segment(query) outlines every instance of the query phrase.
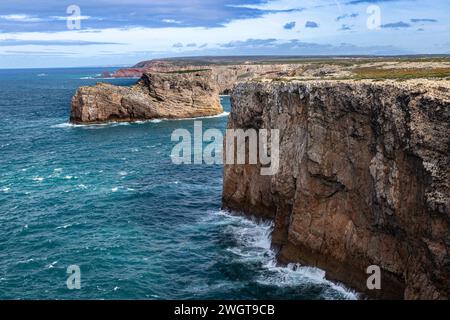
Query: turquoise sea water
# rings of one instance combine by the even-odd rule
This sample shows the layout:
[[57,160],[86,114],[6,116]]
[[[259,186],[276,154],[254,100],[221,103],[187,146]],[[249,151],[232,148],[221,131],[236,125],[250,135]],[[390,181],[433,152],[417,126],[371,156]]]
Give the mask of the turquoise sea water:
[[[221,211],[222,167],[218,165],[173,165],[170,156],[174,143],[170,138],[172,131],[179,128],[193,129],[193,120],[188,120],[82,126],[67,125],[71,98],[78,86],[96,84],[94,77],[104,69],[48,69],[44,70],[0,70],[0,299],[304,299],[340,299],[355,298],[355,294],[325,280],[321,270],[293,265],[277,266],[270,245],[271,223],[258,222]],[[81,290],[68,290],[66,268],[77,264],[81,270]],[[202,119],[204,128],[226,129],[227,116]],[[106,80],[117,85],[129,85],[136,80]],[[222,102],[226,111],[230,109],[229,98],[223,97]]]

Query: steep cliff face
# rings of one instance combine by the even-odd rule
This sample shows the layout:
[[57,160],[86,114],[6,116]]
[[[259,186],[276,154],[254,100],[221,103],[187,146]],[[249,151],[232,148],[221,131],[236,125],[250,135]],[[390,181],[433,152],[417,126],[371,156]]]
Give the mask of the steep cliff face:
[[186,73],[145,73],[136,85],[129,87],[123,87],[106,84],[98,84],[92,87],[80,87],[72,100],[72,108],[70,120],[73,123],[96,123],[110,121],[131,121],[161,118],[184,118],[216,115],[224,112],[219,100],[219,92],[210,72],[190,72]]
[[[280,169],[275,176],[260,176],[260,165],[225,165],[224,174],[223,207],[272,219],[276,222],[272,241],[279,249],[279,259],[283,262],[295,261],[324,268],[329,276],[373,297],[417,299],[450,298],[450,184],[450,85],[448,81],[409,80],[404,82],[388,81],[318,81],[297,82],[255,81],[237,85],[232,94],[232,109],[228,128],[280,129]],[[371,265],[378,265],[381,269],[382,289],[369,291],[366,286],[367,268]]]

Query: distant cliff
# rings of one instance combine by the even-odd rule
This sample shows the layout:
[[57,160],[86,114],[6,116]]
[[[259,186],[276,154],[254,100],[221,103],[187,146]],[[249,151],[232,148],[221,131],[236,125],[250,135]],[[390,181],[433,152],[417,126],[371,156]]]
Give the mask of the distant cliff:
[[70,119],[71,123],[97,123],[111,121],[132,121],[165,118],[173,119],[216,115],[224,112],[219,100],[219,91],[210,71],[189,71],[189,72],[157,73],[145,73],[135,86],[127,87],[116,86],[109,84],[97,84],[96,86],[79,88],[72,100],[72,107]]
[[345,57],[337,58],[325,57],[319,58],[297,57],[193,57],[189,58],[177,58],[143,61],[130,68],[125,68],[108,75],[116,78],[133,77],[139,77],[146,72],[172,72],[182,70],[208,69],[212,72],[212,76],[221,94],[228,94],[236,83],[256,78],[265,79],[287,78],[312,79],[400,79],[423,78],[450,78],[450,59],[446,57],[418,57],[414,59],[364,57],[350,59]]
[[[383,298],[432,299],[450,298],[450,184],[450,85],[448,81],[411,80],[406,81],[333,81],[319,80],[315,81],[254,81],[238,84],[232,94],[232,109],[228,128],[263,128],[280,130],[280,169],[275,176],[260,176],[260,165],[226,165],[224,171],[223,207],[274,220],[273,244],[280,248],[279,259],[283,262],[298,262],[323,268],[330,279],[338,280],[370,296]],[[366,268],[374,264],[381,268],[382,290],[369,291],[366,286]]]
[[121,69],[112,74],[111,76],[119,78],[136,77],[141,75],[146,72],[173,72],[181,70],[192,70],[204,68],[210,70],[212,74],[212,77],[218,87],[221,94],[228,94],[237,82],[259,76],[287,76],[291,70],[298,69],[298,64],[237,64],[211,65],[201,66],[194,64],[183,65],[181,66],[175,62],[155,60],[141,63],[132,68],[127,68]]

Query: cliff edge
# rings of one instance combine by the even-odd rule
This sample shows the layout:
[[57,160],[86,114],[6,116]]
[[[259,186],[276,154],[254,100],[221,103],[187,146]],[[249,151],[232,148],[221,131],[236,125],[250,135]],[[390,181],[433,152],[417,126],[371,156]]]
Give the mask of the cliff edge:
[[80,87],[72,99],[72,105],[70,123],[98,123],[112,121],[132,121],[162,118],[174,119],[216,115],[223,112],[219,97],[219,90],[213,79],[210,71],[185,71],[181,72],[161,73],[145,73],[137,83],[130,87],[124,87],[101,83],[91,87]]
[[[229,118],[229,128],[280,129],[280,160],[278,173],[272,176],[260,176],[260,165],[226,165],[224,171],[223,207],[274,220],[273,244],[279,249],[280,262],[298,262],[326,269],[328,278],[342,282],[359,291],[378,298],[431,299],[450,299],[450,184],[450,82],[443,80],[373,81],[369,80],[253,81],[237,84],[232,93],[232,111]],[[381,268],[381,290],[367,290],[367,268],[373,264]]]

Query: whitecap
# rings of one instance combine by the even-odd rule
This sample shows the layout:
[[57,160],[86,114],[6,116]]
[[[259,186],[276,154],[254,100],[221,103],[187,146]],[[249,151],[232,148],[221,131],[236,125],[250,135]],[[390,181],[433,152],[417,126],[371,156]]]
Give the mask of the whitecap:
[[5,187],[0,190],[3,192],[8,193],[11,189],[9,187]]
[[54,169],[53,173],[48,176],[48,178],[54,178],[59,177],[62,171],[62,169]]
[[21,260],[16,263],[18,264],[27,264],[34,261],[34,260],[35,259],[31,258],[26,260]]
[[81,124],[73,124],[68,122],[52,125],[51,128],[72,128],[83,127],[87,129],[99,129],[107,127],[123,126],[127,126],[133,124],[160,123],[164,121],[175,121],[192,120],[196,120],[218,118],[225,117],[229,116],[230,112],[224,112],[216,115],[195,117],[174,119],[164,118],[144,120],[132,121],[111,121],[103,123]]
[[199,119],[203,118],[206,119],[211,118],[215,118],[228,117],[230,113],[231,112],[224,112],[222,113],[217,115],[209,116],[202,117],[196,118],[192,118],[195,119]]
[[74,124],[67,122],[63,123],[57,124],[56,125],[52,125],[51,128],[64,128],[81,127],[85,125],[82,125]]
[[[223,226],[222,230],[227,233],[236,240],[237,245],[226,249],[226,250],[236,257],[233,258],[242,263],[256,263],[262,266],[261,272],[256,277],[256,282],[265,285],[280,287],[301,287],[310,284],[320,285],[323,289],[323,296],[327,299],[334,299],[338,298],[351,299],[358,299],[358,294],[342,285],[327,280],[325,271],[318,268],[303,266],[299,264],[293,263],[286,265],[281,265],[277,263],[276,254],[271,245],[272,241],[271,236],[274,226],[272,222],[259,221],[246,218],[242,216],[236,216],[224,211],[213,212],[208,219],[209,221]],[[218,215],[221,219],[216,219]]]
[[324,297],[328,299],[335,299],[336,292],[346,299],[354,300],[358,298],[358,294],[340,284],[332,282],[326,279],[326,273],[325,271],[315,267],[303,266],[296,263],[292,263],[285,266],[281,266],[277,264],[275,257],[274,257],[264,265],[264,268],[271,272],[271,276],[261,276],[257,281],[258,283],[272,286],[281,287],[306,284],[310,283],[325,287],[324,293]]
[[102,74],[96,74],[92,75],[81,77],[78,79],[85,80],[96,79],[100,80],[105,79],[113,79],[111,78],[101,78]]
[[193,120],[210,119],[214,118],[229,117],[227,116],[231,113],[229,112],[224,112],[216,115],[206,116],[194,117],[186,118],[172,119],[162,118],[158,120],[165,121],[176,121]]
[[61,226],[60,226],[56,228],[57,230],[60,229],[66,229],[74,225],[72,224],[66,224]]
[[34,181],[41,182],[45,179],[42,177],[34,177],[32,180]]
[[109,78],[102,78],[95,76],[86,76],[78,78],[81,80],[102,80],[111,79]]
[[119,188],[117,187],[115,187],[110,190],[113,192],[117,192]]
[[88,124],[76,124],[68,122],[64,122],[59,124],[51,125],[51,128],[91,128],[96,129],[94,128],[104,127],[113,124],[117,124],[117,122],[98,123]]

